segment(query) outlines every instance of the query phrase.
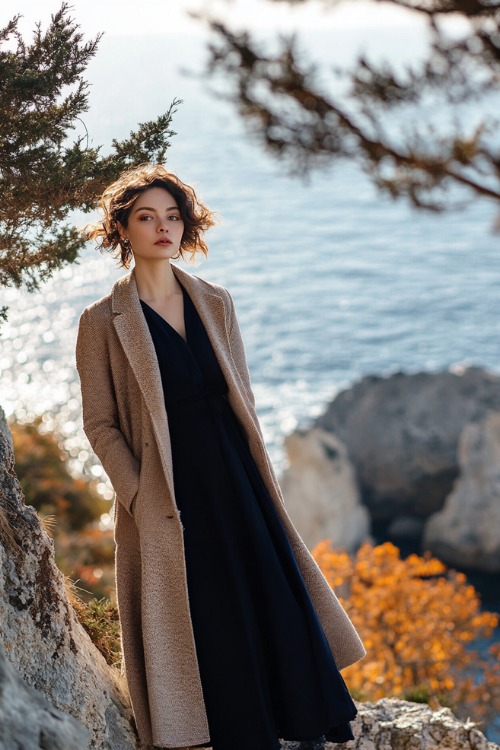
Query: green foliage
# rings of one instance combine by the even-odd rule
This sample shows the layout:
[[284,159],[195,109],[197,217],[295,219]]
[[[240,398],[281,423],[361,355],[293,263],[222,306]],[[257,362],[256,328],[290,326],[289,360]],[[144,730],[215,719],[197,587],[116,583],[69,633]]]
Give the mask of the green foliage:
[[[498,112],[498,94],[500,90],[500,3],[496,0],[485,3],[480,0],[388,0],[427,20],[430,43],[427,57],[417,63],[396,67],[384,60],[375,62],[366,55],[360,56],[351,68],[335,71],[342,86],[328,89],[317,66],[311,63],[295,37],[284,38],[271,46],[260,43],[247,31],[233,31],[225,20],[205,17],[213,33],[207,72],[209,76],[223,74],[225,95],[234,101],[241,115],[269,152],[286,163],[295,175],[347,158],[356,160],[370,176],[377,187],[393,197],[405,196],[415,207],[441,210],[453,204],[448,189],[459,187],[461,197],[486,197],[500,202],[500,152]],[[448,34],[443,19],[451,15],[462,22],[460,33]],[[312,0],[284,0],[290,4],[306,4]],[[326,0],[333,13],[339,0]]]
[[88,84],[82,75],[96,52],[101,35],[86,42],[70,14],[70,6],[64,2],[44,32],[37,24],[31,43],[26,43],[18,30],[19,16],[15,16],[0,32],[0,286],[24,286],[33,291],[58,268],[75,261],[85,239],[66,219],[72,210],[91,211],[104,188],[126,168],[150,161],[163,162],[170,138],[174,133],[170,128],[172,116],[179,101],[175,99],[168,111],[153,121],[143,123],[123,141],[113,140],[111,154],[103,157],[100,147],[89,147],[88,135],[72,136],[72,131],[85,127],[80,116],[88,110]]
[[427,704],[432,703],[434,697],[431,692],[428,685],[419,685],[421,686],[416,686],[407,690],[403,693],[403,699],[409,701],[418,703]]
[[54,515],[66,530],[80,530],[100,517],[109,507],[109,503],[103,500],[94,487],[96,483],[80,477],[71,476],[68,466],[68,457],[60,447],[57,438],[54,434],[40,432],[41,419],[37,418],[33,423],[26,424],[12,423],[11,428],[16,459],[15,470],[28,503],[34,506],[40,514]]

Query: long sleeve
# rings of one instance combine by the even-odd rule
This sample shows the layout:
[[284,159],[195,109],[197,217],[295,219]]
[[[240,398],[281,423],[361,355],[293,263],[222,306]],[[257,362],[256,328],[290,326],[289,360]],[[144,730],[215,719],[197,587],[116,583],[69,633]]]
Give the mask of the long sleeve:
[[106,336],[95,328],[88,310],[85,310],[80,319],[76,348],[76,363],[81,383],[84,430],[94,451],[100,460],[112,484],[118,499],[130,514],[132,503],[138,491],[140,467],[138,462],[133,455],[120,429],[118,412],[111,371],[111,365]]

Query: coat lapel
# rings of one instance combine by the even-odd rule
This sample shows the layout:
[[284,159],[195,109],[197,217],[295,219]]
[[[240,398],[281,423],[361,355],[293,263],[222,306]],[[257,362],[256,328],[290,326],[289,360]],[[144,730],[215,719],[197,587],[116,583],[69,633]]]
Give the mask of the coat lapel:
[[[160,372],[154,345],[140,303],[134,271],[115,282],[112,295],[113,322],[122,346],[138,383],[152,422],[171,496],[175,498],[171,449],[166,410]],[[173,272],[188,293],[204,325],[227,383],[229,401],[240,421],[254,423],[255,419],[244,396],[244,390],[236,364],[233,359],[229,343],[228,319],[229,315],[223,296],[213,289],[208,283],[172,264]]]
[[174,497],[173,469],[167,416],[158,361],[147,323],[141,307],[134,274],[133,271],[115,282],[112,294],[113,323],[126,356],[134,373],[152,422],[171,496]]
[[187,291],[203,323],[228,386],[228,397],[234,411],[241,421],[255,423],[256,419],[253,412],[249,410],[248,400],[244,396],[245,391],[237,364],[233,358],[229,342],[229,333],[228,326],[230,313],[223,296],[210,288],[207,283],[198,277],[184,271],[177,266],[172,265],[173,272]]

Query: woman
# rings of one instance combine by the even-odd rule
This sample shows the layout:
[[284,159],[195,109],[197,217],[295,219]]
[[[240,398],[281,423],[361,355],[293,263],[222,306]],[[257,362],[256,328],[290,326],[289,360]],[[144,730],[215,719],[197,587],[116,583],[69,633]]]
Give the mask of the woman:
[[139,736],[144,743],[166,748],[209,747],[218,750],[278,750],[280,737],[296,741],[326,737],[338,743],[352,738],[349,722],[357,713],[338,670],[363,657],[365,651],[352,625],[288,518],[258,423],[245,355],[231,296],[224,288],[195,277],[171,263],[172,259],[208,250],[202,235],[214,223],[212,213],[198,201],[194,191],[160,165],[131,169],[106,190],[101,199],[102,221],[88,229],[88,235],[117,256],[125,268],[134,260],[134,269],[116,282],[110,294],[87,308],[81,316],[77,344],[77,365],[81,380],[84,428],[115,489],[116,582],[125,669]]

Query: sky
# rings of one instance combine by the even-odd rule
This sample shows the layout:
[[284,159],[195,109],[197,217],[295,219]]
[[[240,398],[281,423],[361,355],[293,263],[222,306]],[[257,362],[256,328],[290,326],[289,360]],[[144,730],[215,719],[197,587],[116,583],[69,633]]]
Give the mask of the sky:
[[[72,0],[71,4],[73,16],[86,34],[95,34],[103,30],[107,35],[126,35],[137,34],[146,35],[192,34],[204,35],[203,25],[189,17],[189,11],[211,10],[235,26],[287,32],[295,30],[321,28],[344,28],[348,29],[365,27],[372,29],[419,23],[414,15],[393,6],[364,0],[349,0],[341,3],[333,12],[326,10],[327,1],[310,0],[304,6],[292,7],[283,2],[271,2],[263,0],[161,0],[85,0]],[[60,0],[3,0],[0,7],[0,26],[14,15],[20,13],[23,17],[19,27],[23,33],[30,32],[38,20],[45,27],[53,13],[60,7]]]

